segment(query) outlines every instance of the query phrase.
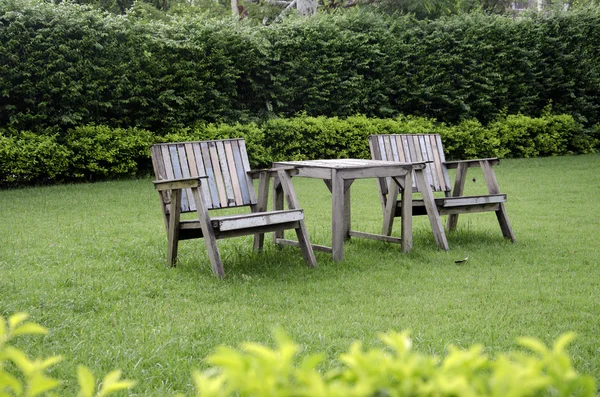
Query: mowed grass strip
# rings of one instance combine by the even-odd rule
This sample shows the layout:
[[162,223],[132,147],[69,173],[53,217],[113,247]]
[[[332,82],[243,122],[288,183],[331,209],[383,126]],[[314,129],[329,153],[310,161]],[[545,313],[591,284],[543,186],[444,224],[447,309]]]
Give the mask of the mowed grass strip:
[[[67,395],[75,389],[77,363],[89,366],[98,376],[120,367],[125,377],[140,381],[130,395],[163,396],[181,392],[191,394],[191,370],[207,368],[203,358],[219,344],[236,345],[246,340],[272,344],[272,328],[281,327],[306,348],[302,353],[327,352],[330,365],[335,365],[337,356],[356,338],[368,346],[378,345],[378,332],[410,329],[418,352],[442,355],[450,344],[466,347],[481,342],[491,355],[516,348],[515,339],[520,336],[533,336],[550,343],[567,330],[579,334],[570,350],[577,369],[600,379],[600,205],[598,201],[600,155],[504,160],[495,168],[502,192],[508,193],[508,211],[518,242],[513,245],[503,239],[493,212],[460,216],[458,232],[449,235],[450,252],[437,250],[426,217],[415,218],[414,248],[410,254],[402,254],[399,245],[355,238],[346,244],[344,262],[333,262],[328,254],[317,252],[318,269],[307,268],[298,249],[290,247],[278,248],[269,243],[259,256],[251,251],[251,236],[219,241],[227,275],[223,281],[213,277],[202,240],[183,241],[180,247],[179,267],[165,268],[166,236],[158,198],[149,179],[0,191],[0,311],[5,317],[18,311],[30,312],[32,320],[50,328],[49,336],[20,338],[19,346],[34,356],[63,355],[66,359],[51,374],[67,380],[60,394]],[[331,200],[328,190],[320,180],[293,179],[313,243],[330,245]],[[375,180],[358,180],[352,187],[352,229],[373,233],[380,232],[382,216]],[[486,187],[480,172],[470,169],[466,193],[484,192]],[[399,235],[398,218],[393,233]]]

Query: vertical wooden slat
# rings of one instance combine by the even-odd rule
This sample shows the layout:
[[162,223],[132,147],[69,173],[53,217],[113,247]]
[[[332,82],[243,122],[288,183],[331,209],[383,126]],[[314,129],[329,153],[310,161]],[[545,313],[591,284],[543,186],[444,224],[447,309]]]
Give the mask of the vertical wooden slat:
[[[250,166],[247,153],[245,142],[243,139],[239,139],[237,142],[239,146],[241,159],[245,172],[249,171],[250,170]],[[245,173],[245,177],[247,182],[249,196],[251,204],[255,204],[257,200],[256,199],[256,195],[254,189],[252,180],[249,175]]]
[[444,170],[445,166],[442,161],[440,155],[440,148],[438,148],[436,135],[430,135],[429,137],[430,143],[432,150],[433,159],[440,191],[449,192],[450,188],[446,181],[444,177]]
[[225,187],[226,195],[227,199],[226,204],[227,207],[231,206],[235,206],[235,197],[233,189],[233,184],[231,176],[231,172],[228,165],[225,150],[225,143],[222,141],[217,141],[216,145],[219,161],[221,167],[223,179]]
[[[414,148],[412,144],[412,140],[410,135],[402,135],[402,139],[404,150],[405,155],[407,159],[407,162],[417,162],[418,160],[414,152]],[[414,171],[412,171],[413,190],[418,192],[417,181]]]
[[254,191],[252,182],[246,172],[250,169],[246,169],[242,160],[242,154],[240,146],[238,141],[232,141],[232,149],[235,165],[236,163],[236,170],[243,202],[244,206],[245,205],[257,203],[251,199]]
[[[417,138],[419,143],[420,151],[422,157],[422,161],[428,161],[429,157],[427,152],[427,148],[425,142],[425,136],[423,135],[418,135],[416,136]],[[432,171],[430,164],[428,163],[426,166],[425,171],[425,175],[431,190],[433,184]]]
[[399,161],[402,162],[408,162],[405,155],[404,150],[402,143],[401,136],[399,135],[395,135],[397,136],[394,136],[395,145],[398,149]]
[[[162,180],[166,179],[166,173],[164,160],[162,154],[161,146],[157,145],[153,145],[151,148],[151,154],[154,171],[155,172],[156,180]],[[169,227],[169,219],[170,209],[169,205],[170,201],[170,196],[168,191],[159,191],[159,196],[161,200],[161,207],[163,214],[165,225],[167,232]]]
[[239,179],[236,166],[232,147],[233,143],[230,141],[224,142],[225,155],[229,169],[231,178],[235,201],[235,205],[244,205],[243,201],[243,197],[241,192]]
[[173,167],[172,165],[170,152],[167,144],[164,145],[161,145],[161,149],[163,160],[165,166],[165,170],[167,179],[174,179]]
[[219,197],[216,184],[214,171],[213,170],[208,143],[206,142],[200,142],[200,148],[201,152],[204,166],[208,179],[209,189],[211,200],[212,205],[209,209],[216,208],[220,208],[219,201]]
[[450,180],[447,168],[444,164],[446,160],[445,157],[442,143],[440,135],[436,135],[436,143],[440,157],[440,160],[442,164],[443,177],[446,185],[446,189],[448,192],[451,188]]
[[[200,146],[200,142],[192,142],[191,145],[196,166],[198,176],[207,176],[206,169],[205,169]],[[206,180],[201,183],[201,194],[205,204],[209,209],[213,208],[212,204],[212,200],[209,188],[209,182],[210,181]]]
[[[173,173],[174,178],[178,179],[183,177],[180,164],[177,147],[178,146],[169,144],[168,149],[170,156]],[[182,212],[189,212],[189,206],[187,200],[187,196],[184,191],[182,191],[181,198],[181,208]]]
[[[189,167],[188,168],[189,173],[190,177],[198,177],[198,171],[196,162],[195,157],[191,143],[185,143],[184,148]],[[190,200],[190,209],[195,212],[196,209],[196,205],[194,200]],[[189,191],[189,197],[193,197],[190,188]]]
[[[371,158],[377,160],[381,160],[381,153],[379,145],[381,137],[376,135],[369,136],[369,141],[371,154]],[[380,193],[380,200],[382,205],[382,209],[385,209],[388,191],[387,186],[385,182],[385,178],[377,178],[377,182]]]
[[[177,149],[179,157],[179,163],[181,168],[182,176],[183,178],[187,178],[191,177],[187,156],[184,144],[177,144]],[[195,204],[193,203],[193,199],[191,189],[187,188],[188,189],[183,189],[184,195],[187,200],[187,211],[195,211]]]
[[428,157],[427,155],[427,160],[433,162],[427,166],[430,167],[432,180],[432,185],[433,191],[441,191],[441,185],[439,179],[437,165],[435,161],[436,154],[433,149],[431,145],[431,136],[431,134],[424,135],[424,143],[427,151]]
[[215,141],[209,141],[208,144],[214,177],[214,178],[219,196],[219,208],[228,207],[227,195],[225,189],[223,178],[223,172],[221,169],[218,155]]

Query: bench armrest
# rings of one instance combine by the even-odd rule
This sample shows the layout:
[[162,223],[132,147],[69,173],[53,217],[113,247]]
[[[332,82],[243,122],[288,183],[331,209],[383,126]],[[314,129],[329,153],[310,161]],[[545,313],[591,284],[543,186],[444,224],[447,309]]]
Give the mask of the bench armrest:
[[472,159],[466,160],[448,161],[443,163],[449,169],[453,169],[458,168],[459,164],[466,164],[467,168],[474,167],[480,167],[480,161],[487,161],[491,165],[498,165],[501,159],[497,158],[485,158],[483,159]]
[[197,176],[199,177],[180,178],[176,179],[158,180],[153,181],[156,190],[160,191],[169,190],[188,188],[192,188],[199,187],[202,179],[209,178],[206,176]]

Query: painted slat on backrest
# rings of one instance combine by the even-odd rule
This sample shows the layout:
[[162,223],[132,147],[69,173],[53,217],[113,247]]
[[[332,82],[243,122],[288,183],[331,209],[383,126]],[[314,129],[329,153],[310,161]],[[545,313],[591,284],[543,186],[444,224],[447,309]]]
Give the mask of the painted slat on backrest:
[[433,159],[435,166],[434,168],[436,172],[436,178],[438,182],[440,191],[445,191],[449,190],[449,184],[447,184],[445,178],[444,178],[445,168],[441,159],[440,154],[443,158],[443,154],[438,147],[437,140],[437,135],[429,135],[429,140],[432,150],[433,155]]
[[221,167],[221,172],[225,189],[226,197],[226,201],[221,203],[222,207],[236,206],[235,197],[233,187],[233,183],[230,169],[227,162],[226,154],[225,149],[225,144],[221,141],[215,142],[216,146],[219,163]]
[[[381,135],[372,135],[367,139],[369,139],[371,155],[372,159],[378,160],[382,160],[381,148],[383,144],[384,137]],[[382,196],[388,195],[388,189],[387,184],[384,178],[378,178],[378,182],[380,191]]]
[[[436,134],[403,134],[393,135],[383,134],[370,137],[371,150],[372,158],[391,161],[410,162],[416,162],[425,161],[429,162],[426,169],[426,178],[434,191],[451,191],[448,172],[444,164],[445,160],[440,136]],[[387,187],[380,183],[382,194],[387,194]],[[416,180],[413,174],[413,189],[417,191]]]
[[[250,171],[250,166],[245,143],[244,139],[238,139],[234,145],[237,144],[239,151],[240,159],[243,166],[244,174],[240,176],[240,180],[243,179],[246,181],[246,191],[248,195],[249,203],[253,205],[257,203],[256,195],[254,190],[252,178],[247,174],[247,171]],[[234,154],[235,157],[235,151]]]
[[[152,159],[157,179],[173,179],[206,176],[205,183],[201,183],[201,196],[209,209],[233,207],[257,204],[252,180],[247,173],[250,169],[244,139],[233,139],[220,141],[204,141],[153,145],[152,150]],[[190,189],[184,189],[182,193],[182,212],[196,211],[196,206]],[[163,202],[168,204],[168,194],[163,194]]]
[[[179,164],[181,168],[181,173],[183,178],[188,178],[192,176],[190,172],[190,167],[188,163],[188,159],[187,154],[185,150],[185,146],[182,144],[176,144],[177,151],[179,158]],[[195,211],[196,209],[191,189],[183,189],[183,195],[185,198],[185,202],[187,206],[187,211]],[[182,204],[182,212],[185,211],[184,204]]]
[[225,154],[225,158],[227,162],[230,174],[232,186],[233,191],[236,205],[243,205],[244,203],[238,175],[238,172],[234,157],[232,145],[233,145],[233,141],[226,141],[224,144]]
[[227,193],[226,195],[225,185],[219,159],[215,141],[209,141],[208,146],[214,177],[214,181],[216,184],[219,197],[219,204],[218,208],[225,208],[228,206]]
[[441,136],[436,134],[434,137],[435,145],[437,148],[437,153],[439,156],[440,162],[440,166],[439,168],[442,174],[445,186],[444,189],[446,191],[451,191],[451,187],[450,180],[447,168],[445,165],[445,157],[441,139]]
[[[169,145],[167,146],[170,157],[171,165],[173,173],[175,179],[183,178],[181,166],[179,159],[177,147],[176,145]],[[186,192],[182,190],[181,207],[181,212],[188,212],[189,210],[188,200]]]
[[[196,164],[197,172],[198,176],[208,176],[205,168],[200,145],[200,142],[192,142],[187,145],[191,145],[191,146]],[[201,192],[203,199],[206,204],[208,208],[212,208],[212,199],[208,183],[201,183]]]
[[[187,160],[188,164],[188,171],[190,177],[198,177],[198,171],[194,152],[191,143],[184,143],[183,146]],[[195,211],[196,209],[196,202],[192,199],[189,204],[190,204],[190,210]],[[191,189],[185,189],[188,193],[188,197],[193,198],[193,195]]]
[[[419,143],[422,159],[422,161],[430,161],[431,156],[429,151],[427,147],[426,140],[428,140],[426,135],[417,135]],[[427,163],[426,166],[425,173],[426,179],[428,183],[432,188],[435,192],[435,185],[432,174],[436,171],[432,167],[432,163]]]
[[220,208],[220,203],[218,190],[215,181],[215,173],[214,173],[208,145],[208,142],[200,142],[200,149],[206,174],[208,176],[210,197],[211,197],[210,203],[212,204],[209,208]]
[[[155,174],[157,180],[163,180],[167,178],[167,177],[162,151],[160,146],[155,145],[151,147],[151,154],[153,167]],[[167,214],[168,212],[169,192],[167,191],[161,191],[160,194],[163,205]]]
[[[427,134],[422,136],[422,147],[424,147],[427,156],[426,161],[434,162],[435,154],[431,145],[430,138],[431,135]],[[434,190],[434,191],[441,190],[438,176],[436,168],[434,163],[430,163],[428,167],[429,167],[429,176],[431,179],[430,183]]]

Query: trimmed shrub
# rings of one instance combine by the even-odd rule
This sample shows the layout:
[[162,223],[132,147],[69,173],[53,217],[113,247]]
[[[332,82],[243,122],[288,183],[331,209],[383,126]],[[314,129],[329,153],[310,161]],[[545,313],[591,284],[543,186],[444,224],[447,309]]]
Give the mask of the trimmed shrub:
[[147,174],[151,172],[150,145],[156,142],[174,142],[234,138],[245,138],[252,168],[268,167],[273,161],[339,158],[371,158],[367,137],[372,134],[415,134],[432,133],[441,134],[447,160],[494,157],[531,157],[596,152],[600,141],[600,126],[585,129],[569,115],[548,115],[538,118],[519,115],[509,116],[484,126],[477,120],[465,120],[455,125],[449,125],[427,118],[411,116],[401,116],[394,119],[380,119],[358,116],[343,118],[312,117],[304,115],[288,119],[271,119],[263,123],[209,124],[197,123],[193,128],[183,128],[162,136],[156,136],[147,130],[138,128],[115,128],[91,125],[70,129],[66,135],[38,135],[28,132],[0,135],[0,185],[12,185],[67,181],[91,181]]
[[55,135],[39,135],[26,131],[9,134],[0,133],[0,186],[6,185],[35,184],[62,181],[69,169],[69,160],[71,153],[68,148],[58,143]]
[[510,115],[504,119],[491,123],[488,127],[500,140],[501,146],[506,149],[506,156],[511,157],[526,157],[547,156],[590,152],[593,148],[594,142],[589,141],[584,143],[584,128],[569,115],[545,115],[539,118],[533,118],[521,115]]
[[88,125],[69,130],[64,138],[64,145],[71,153],[69,161],[69,167],[66,177],[71,180],[93,180],[131,176],[135,176],[138,172],[149,168],[149,160],[148,149],[155,139],[152,133],[146,130],[134,128],[127,129]]

